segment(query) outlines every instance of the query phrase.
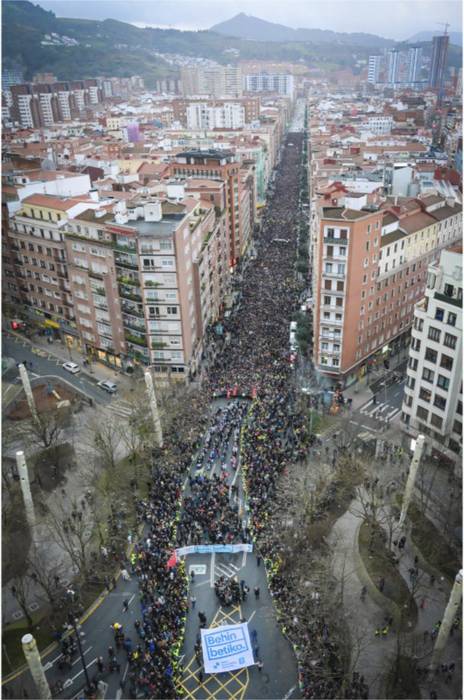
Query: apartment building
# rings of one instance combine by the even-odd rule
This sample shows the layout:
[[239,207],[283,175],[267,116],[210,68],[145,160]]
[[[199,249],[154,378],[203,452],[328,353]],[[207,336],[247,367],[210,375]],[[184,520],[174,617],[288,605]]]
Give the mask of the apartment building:
[[181,68],[181,76],[182,92],[183,96],[205,95],[218,98],[223,97],[240,97],[242,93],[242,81],[241,70],[238,65],[222,65],[209,62],[204,65],[186,66]]
[[224,180],[226,184],[226,211],[228,227],[228,238],[229,260],[230,266],[234,267],[240,256],[241,244],[241,215],[239,206],[241,185],[239,176],[240,164],[236,162],[233,152],[209,150],[210,151],[189,151],[177,154],[171,166],[171,173],[173,177],[197,177]]
[[111,365],[124,368],[136,362],[153,365],[156,372],[162,374],[168,372],[181,377],[196,371],[203,351],[203,339],[206,328],[219,317],[229,286],[229,262],[224,190],[210,193],[212,198],[195,182],[190,187],[198,196],[183,197],[177,201],[137,196],[128,201],[96,201],[83,197],[76,199],[39,195],[29,196],[4,230],[4,237],[9,239],[12,255],[4,269],[4,300],[10,304],[26,306],[30,319],[62,336],[68,345]]
[[318,370],[335,382],[350,384],[366,371],[368,358],[377,352],[395,352],[406,344],[413,317],[414,304],[423,296],[428,265],[437,258],[441,249],[461,239],[462,233],[461,207],[438,196],[419,198],[387,198],[381,208],[373,207],[356,208],[356,198],[348,198],[352,208],[347,208],[343,200],[339,200],[338,206],[319,205],[313,219],[312,228],[314,234],[312,256],[313,267],[314,313],[314,362]]
[[244,85],[247,92],[255,93],[264,92],[275,93],[288,96],[293,99],[295,91],[294,76],[290,74],[280,73],[272,73],[262,72],[260,73],[248,74],[244,76]]
[[226,103],[221,106],[210,106],[206,103],[196,102],[187,106],[186,115],[187,129],[242,129],[245,125],[245,111],[243,106],[238,103]]
[[439,260],[428,267],[427,283],[424,297],[415,307],[410,350],[402,414],[402,419],[405,431],[414,437],[421,433],[427,435],[426,448],[441,458],[446,457],[455,463],[457,470],[461,471],[462,455],[462,290],[463,283],[462,247],[460,243],[442,250]]

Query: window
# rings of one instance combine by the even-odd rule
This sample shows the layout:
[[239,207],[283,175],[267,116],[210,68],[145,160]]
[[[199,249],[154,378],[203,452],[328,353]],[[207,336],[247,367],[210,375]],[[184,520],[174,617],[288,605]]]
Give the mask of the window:
[[429,348],[427,348],[425,354],[425,360],[429,361],[433,363],[436,363],[438,355],[436,351]]
[[436,342],[440,342],[441,332],[439,329],[432,327],[429,328],[428,337],[429,339]]
[[345,256],[346,254],[346,247],[342,246],[340,246],[339,249],[339,255],[341,256]]
[[446,390],[449,388],[449,379],[446,377],[442,375],[438,375],[437,384],[437,386]]
[[434,372],[428,368],[424,368],[423,371],[422,378],[426,381],[432,383],[433,383],[434,379]]
[[337,291],[344,291],[344,283],[340,281],[337,281]]
[[435,320],[444,321],[444,309],[437,307],[436,309],[435,316]]
[[457,319],[457,315],[451,312],[449,312],[447,321],[448,325],[455,326],[456,324]]
[[366,241],[366,251],[369,251],[369,246],[370,242],[368,241]]
[[409,358],[409,362],[408,364],[409,368],[415,371],[417,370],[418,362],[418,360],[414,358],[410,357],[412,358]]
[[460,435],[462,434],[462,423],[456,420],[455,420],[453,424],[453,432],[454,432]]
[[337,266],[337,273],[340,274],[345,274],[345,264],[343,263],[339,263]]
[[417,417],[425,421],[427,421],[428,417],[428,410],[420,406],[419,406],[416,413]]
[[326,263],[325,266],[325,272],[330,274],[331,272],[332,274],[332,263]]
[[454,289],[453,285],[447,284],[445,284],[444,287],[444,294],[449,297],[452,297],[454,292]]
[[331,280],[324,280],[324,289],[327,290],[331,290],[332,286],[332,284]]
[[431,415],[431,419],[430,421],[432,425],[436,427],[441,428],[443,423],[443,419],[439,416],[433,413]]
[[329,296],[324,296],[324,305],[329,305],[330,307],[331,301],[331,297]]
[[334,246],[327,246],[327,254],[326,252],[327,257],[333,257]]
[[419,394],[419,398],[424,401],[429,402],[431,401],[432,392],[430,390],[423,388],[421,388]]
[[457,337],[448,333],[445,333],[444,341],[444,345],[452,349],[455,349],[457,340]]
[[434,402],[434,406],[435,406],[442,410],[445,410],[446,404],[446,398],[443,397],[437,394],[435,397]]
[[178,310],[178,307],[176,306],[169,306],[168,305],[167,310],[168,315],[173,315],[177,314]]
[[450,371],[452,369],[453,363],[453,358],[443,354],[441,357],[440,366]]
[[462,401],[458,401],[456,411],[459,415],[462,415]]

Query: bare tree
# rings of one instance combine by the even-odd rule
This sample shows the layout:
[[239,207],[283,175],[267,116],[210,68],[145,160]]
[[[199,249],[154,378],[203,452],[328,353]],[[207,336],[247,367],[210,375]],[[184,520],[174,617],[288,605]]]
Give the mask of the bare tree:
[[56,564],[50,565],[46,560],[44,556],[35,549],[29,555],[26,562],[29,577],[36,585],[40,587],[44,594],[45,599],[53,609],[65,591],[62,585],[60,575],[60,566]]
[[69,557],[73,565],[76,570],[84,580],[88,580],[90,572],[90,543],[92,539],[92,524],[87,517],[74,498],[71,502],[72,508],[70,516],[65,510],[62,503],[50,509],[46,521],[49,532],[54,541],[59,544]]
[[27,620],[29,629],[33,629],[33,620],[29,611],[30,597],[30,584],[27,576],[16,576],[11,580],[10,590]]
[[57,446],[61,441],[64,431],[69,425],[69,411],[65,409],[55,409],[46,412],[42,412],[38,417],[38,421],[30,420],[21,421],[17,428],[18,433],[22,438],[26,445],[28,444],[40,446],[46,449]]
[[97,455],[101,460],[104,467],[115,468],[118,457],[118,452],[122,441],[120,425],[115,421],[105,418],[92,427],[93,445]]

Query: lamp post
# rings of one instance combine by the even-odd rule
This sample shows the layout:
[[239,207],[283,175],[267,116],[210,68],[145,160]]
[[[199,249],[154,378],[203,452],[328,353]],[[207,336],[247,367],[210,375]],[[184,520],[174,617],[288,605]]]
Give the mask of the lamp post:
[[153,421],[156,441],[159,447],[163,447],[163,436],[159,412],[151,374],[147,369],[144,374]]
[[[89,678],[88,671],[85,660],[83,652],[79,633],[76,622],[76,612],[72,609],[68,614],[68,623],[72,626],[75,633],[78,649],[86,681],[86,690],[90,693],[91,688],[92,684]],[[69,589],[67,592],[72,605],[74,605],[75,598],[76,594],[73,590]]]
[[23,451],[16,451],[16,460],[21,489],[25,508],[26,518],[31,534],[32,542],[35,543],[36,534],[35,532],[36,520],[34,506],[32,498],[28,469],[24,453]]
[[26,397],[27,402],[33,419],[35,423],[40,424],[34,399],[28,374],[25,366],[22,362],[18,366],[20,376],[23,386]]

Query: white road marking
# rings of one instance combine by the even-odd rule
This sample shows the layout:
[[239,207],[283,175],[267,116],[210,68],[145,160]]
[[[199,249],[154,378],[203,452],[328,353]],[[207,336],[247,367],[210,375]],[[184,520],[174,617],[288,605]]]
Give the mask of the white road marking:
[[401,409],[400,408],[396,408],[387,416],[387,420],[391,420],[393,416],[400,412]]
[[294,691],[296,687],[297,686],[293,686],[287,693],[284,697],[284,700],[289,700],[289,699]]
[[214,580],[215,560],[215,552],[212,553],[211,562],[210,581],[210,587],[213,588],[214,588]]
[[[83,655],[87,654],[93,647],[89,646],[84,652],[83,650]],[[80,661],[81,661],[80,657],[79,657],[72,663],[72,667],[73,666]]]
[[256,610],[254,610],[250,616],[247,621],[248,623],[251,622],[251,621],[256,613]]
[[362,427],[371,432],[376,432],[374,431],[373,431],[372,427],[364,425],[363,423],[361,426]]
[[[84,672],[83,669],[73,677],[71,679],[67,679],[63,685],[64,688],[66,688],[73,684],[74,680]],[[87,664],[87,668],[88,668],[98,661],[96,656],[92,661]]]
[[242,568],[245,567],[246,563],[247,556],[247,552],[245,551],[243,552],[242,563]]
[[128,605],[129,607],[135,597],[135,593],[134,593],[129,600]]
[[125,681],[128,671],[129,667],[129,663],[127,663],[124,672],[122,680]]
[[220,574],[225,576],[228,578],[232,577],[232,576],[236,575],[236,571],[234,571],[230,569],[224,564],[216,564],[215,568]]

